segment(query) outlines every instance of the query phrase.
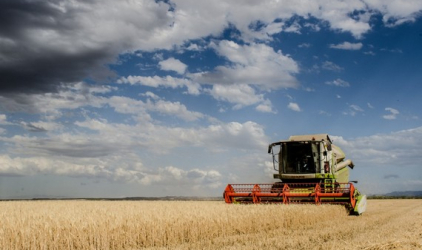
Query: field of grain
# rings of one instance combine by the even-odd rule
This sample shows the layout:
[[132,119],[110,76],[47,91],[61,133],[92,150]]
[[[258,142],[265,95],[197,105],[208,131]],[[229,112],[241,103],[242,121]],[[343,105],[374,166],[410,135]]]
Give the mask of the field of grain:
[[422,249],[422,200],[369,200],[367,212],[362,216],[348,216],[343,207],[326,205],[321,206],[307,205],[249,205],[227,204],[217,201],[79,201],[0,201],[0,249],[185,249],[368,249]]

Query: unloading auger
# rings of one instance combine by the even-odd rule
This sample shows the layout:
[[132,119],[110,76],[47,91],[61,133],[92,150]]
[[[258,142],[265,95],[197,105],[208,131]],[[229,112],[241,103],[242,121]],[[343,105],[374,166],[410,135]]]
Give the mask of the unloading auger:
[[351,214],[361,215],[366,209],[366,196],[360,193],[353,184],[358,182],[349,182],[349,168],[353,169],[354,165],[351,160],[345,160],[345,154],[338,146],[334,145],[327,134],[317,134],[313,135],[301,135],[291,136],[288,140],[276,142],[269,145],[268,153],[272,154],[274,168],[279,174],[274,174],[274,178],[281,181],[269,184],[228,184],[223,195],[226,203],[282,203],[286,204],[293,203],[306,203],[323,204],[327,203],[345,205]]

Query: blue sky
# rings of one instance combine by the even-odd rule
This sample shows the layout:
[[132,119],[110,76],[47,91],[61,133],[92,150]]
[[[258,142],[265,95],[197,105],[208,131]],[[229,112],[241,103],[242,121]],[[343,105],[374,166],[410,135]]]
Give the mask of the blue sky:
[[349,1],[155,1],[27,1],[19,0],[0,3],[0,162],[0,198],[63,197],[112,197],[186,195],[219,196],[227,183],[255,183],[274,182],[271,158],[266,152],[268,144],[296,134],[327,133],[355,164],[351,179],[359,181],[359,188],[370,195],[402,190],[422,190],[422,135],[421,114],[422,6],[421,1],[379,1],[375,0]]

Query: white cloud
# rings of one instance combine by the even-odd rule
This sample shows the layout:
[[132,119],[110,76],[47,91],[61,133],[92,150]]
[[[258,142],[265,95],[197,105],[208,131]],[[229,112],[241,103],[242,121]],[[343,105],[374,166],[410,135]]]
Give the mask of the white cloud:
[[[382,14],[386,25],[398,25],[404,22],[415,20],[422,7],[418,0],[401,1],[397,0],[390,1],[368,0],[364,2],[359,0],[339,1],[243,2],[219,0],[211,2],[193,2],[189,0],[176,0],[170,3],[162,1],[119,1],[119,5],[113,0],[76,1],[57,1],[44,5],[37,2],[30,2],[34,5],[33,12],[40,6],[41,14],[27,15],[34,19],[21,20],[24,24],[16,33],[22,35],[3,38],[5,47],[0,56],[10,64],[17,63],[23,68],[34,60],[44,62],[39,64],[43,77],[38,80],[47,85],[57,82],[57,75],[60,82],[70,82],[90,77],[103,79],[114,75],[104,65],[113,64],[122,53],[140,53],[162,49],[173,49],[194,40],[211,36],[218,37],[230,24],[239,31],[238,38],[249,44],[264,42],[273,39],[272,35],[285,31],[301,32],[302,27],[293,18],[297,17],[302,18],[305,26],[314,25],[313,17],[327,24],[331,29],[342,32],[350,32],[355,38],[360,38],[371,29],[369,22],[374,15]],[[279,80],[290,86],[294,80],[291,75],[296,69],[290,70],[283,67],[284,77]],[[53,58],[61,72],[51,70],[51,60],[44,55],[53,55],[69,64],[61,64]],[[360,43],[342,43],[333,47],[358,49]],[[171,65],[171,69],[182,73],[183,67]],[[50,13],[55,22],[50,23],[44,13]],[[230,68],[224,67],[220,69],[231,72]],[[285,62],[281,65],[292,65],[292,62]],[[250,24],[261,23],[257,28]],[[285,23],[293,23],[287,27]]]
[[58,117],[62,115],[62,111],[76,109],[85,106],[97,107],[98,108],[104,106],[104,99],[96,94],[102,94],[110,92],[115,89],[108,86],[90,86],[82,82],[64,86],[56,93],[26,94],[25,93],[0,96],[0,110],[6,110],[10,112],[14,112],[33,113],[31,114],[39,113]]
[[186,87],[188,91],[186,92],[193,95],[199,95],[201,91],[201,88],[199,84],[185,78],[177,78],[170,76],[163,77],[155,76],[151,77],[139,76],[130,76],[126,77],[121,77],[116,83],[123,84],[128,84],[135,85],[137,84],[145,86],[154,87],[156,88],[161,86],[175,89],[176,88]]
[[53,122],[39,121],[37,122],[21,122],[20,124],[27,130],[33,132],[44,132],[57,130],[63,128],[63,125],[59,123]]
[[193,51],[199,51],[203,50],[203,48],[197,44],[193,43],[191,43],[187,48],[186,46],[186,50]]
[[196,169],[184,170],[172,166],[162,167],[157,170],[148,170],[140,162],[138,158],[131,156],[133,162],[128,162],[124,157],[106,158],[101,159],[79,160],[77,164],[64,160],[42,157],[12,158],[6,155],[0,155],[0,174],[14,176],[29,176],[37,174],[66,176],[71,177],[84,177],[104,179],[112,181],[128,183],[138,183],[144,185],[187,185],[190,189],[193,186],[207,188],[220,188],[222,175],[217,170],[204,170]]
[[344,111],[343,114],[346,115],[354,116],[359,112],[364,112],[364,111],[360,106],[353,104],[348,106],[350,107],[348,108],[351,108],[347,111]]
[[[55,119],[62,116],[64,111],[88,107],[103,108],[107,105],[113,108],[116,112],[124,114],[134,114],[150,121],[148,112],[155,112],[166,115],[177,117],[186,121],[193,121],[206,117],[199,112],[189,111],[186,106],[178,102],[170,102],[159,99],[159,97],[148,91],[145,95],[149,98],[147,102],[122,96],[112,96],[107,98],[96,94],[99,93],[109,93],[110,89],[105,87],[104,88],[96,86],[91,88],[86,86],[85,87],[65,88],[58,93],[34,94],[19,94],[12,96],[0,96],[0,108],[6,110],[27,113],[42,114],[51,119]],[[47,131],[60,129],[63,126],[52,121],[39,121],[37,122],[26,122],[21,124],[24,128],[30,131]],[[174,87],[190,85],[188,89],[194,90],[196,85],[188,81],[179,81],[171,77],[164,79],[164,83]],[[133,81],[135,85],[138,78],[123,79],[126,81]],[[154,79],[146,79],[154,83]]]
[[316,32],[320,31],[321,29],[322,28],[318,25],[320,24],[306,23],[305,22],[304,27],[307,27]]
[[260,112],[267,113],[277,113],[277,112],[273,110],[273,108],[272,104],[270,100],[266,100],[264,101],[258,105],[255,109]]
[[299,84],[294,76],[299,70],[298,66],[294,60],[287,56],[283,55],[281,51],[276,52],[270,47],[264,44],[259,44],[255,43],[248,45],[240,45],[231,41],[224,40],[216,44],[212,42],[210,46],[220,55],[226,58],[232,65],[217,66],[214,70],[207,72],[202,72],[186,75],[192,80],[184,79],[182,83],[178,80],[168,77],[164,79],[156,76],[152,78],[130,76],[126,78],[122,78],[117,82],[122,83],[139,83],[148,86],[168,85],[173,87],[182,85],[195,87],[191,92],[199,92],[200,87],[192,83],[200,83],[204,86],[212,84],[211,88],[202,89],[218,101],[225,101],[234,104],[234,109],[238,109],[248,105],[259,104],[256,110],[264,112],[273,112],[269,105],[265,104],[263,95],[258,91],[264,91],[285,88],[297,88]]
[[397,116],[400,112],[396,109],[388,107],[384,109],[390,113],[386,115],[383,115],[383,118],[389,120],[393,120],[397,118]]
[[335,79],[337,80],[329,81],[325,82],[325,84],[334,86],[343,87],[348,87],[351,85],[348,82],[341,79]]
[[288,105],[288,108],[294,111],[299,112],[301,111],[301,109],[297,103],[290,102]]
[[186,121],[194,121],[204,117],[203,113],[198,112],[190,111],[186,108],[186,106],[178,102],[170,102],[162,100],[157,100],[159,101],[151,102],[153,101],[148,101],[146,106],[149,111],[155,111],[164,114],[177,116],[177,117],[181,118]]
[[217,100],[225,101],[231,103],[235,104],[236,109],[255,104],[263,101],[263,94],[257,94],[253,88],[248,85],[243,84],[231,85],[227,85],[215,84],[208,92]]
[[168,59],[163,61],[158,62],[161,69],[162,70],[174,71],[181,75],[185,73],[187,66],[187,65],[183,63],[179,60],[172,57]]
[[296,21],[295,20],[292,24],[284,29],[285,32],[290,32],[300,34],[301,27],[299,23]]
[[364,55],[369,55],[373,56],[377,55],[372,51],[367,51],[362,53],[366,54]]
[[391,0],[387,2],[382,1],[378,0],[367,0],[365,1],[369,8],[378,10],[383,16],[383,22],[389,26],[394,26],[399,25],[405,22],[413,22],[416,18],[418,16],[418,12],[422,9],[422,2],[417,0],[399,1],[401,0]]
[[357,105],[352,104],[351,106],[350,104],[350,109],[351,107],[354,111],[363,112],[364,110]]
[[266,90],[285,88],[294,88],[298,87],[298,82],[294,76],[299,70],[297,63],[288,56],[283,55],[281,51],[276,52],[270,47],[264,44],[240,45],[231,41],[224,40],[217,44],[211,45],[219,55],[223,56],[233,64],[229,66],[218,66],[211,72],[204,72],[190,76],[196,81],[206,84],[246,84],[253,85],[261,89]]
[[245,123],[231,122],[226,124],[216,125],[212,125],[201,131],[200,136],[203,140],[205,144],[209,144],[216,150],[220,150],[228,147],[237,148],[252,149],[256,149],[261,150],[267,146],[267,139],[265,135],[264,130],[262,126],[254,122],[249,121]]
[[150,98],[154,100],[156,100],[160,99],[160,97],[153,93],[149,91],[146,92],[139,95],[141,96],[145,96]]
[[351,50],[360,50],[362,48],[363,44],[361,43],[357,43],[343,42],[343,43],[335,45],[336,44],[330,44],[330,46],[329,47],[334,49]]
[[5,137],[0,137],[0,141],[7,142],[12,146],[8,148],[18,154],[31,156],[32,155],[50,157],[69,157],[73,159],[103,157],[117,155],[122,155],[128,152],[136,152],[139,150],[149,151],[158,154],[169,153],[171,149],[182,147],[197,147],[212,151],[219,150],[226,150],[230,148],[237,149],[249,149],[263,148],[267,143],[265,134],[261,125],[253,122],[237,123],[237,122],[213,124],[205,127],[189,128],[185,128],[172,126],[168,127],[155,124],[151,121],[143,121],[143,123],[131,125],[120,123],[111,123],[104,119],[88,119],[84,121],[75,121],[75,129],[79,128],[77,133],[63,133],[59,134],[49,133],[42,137],[24,135],[14,136],[9,138]]
[[283,27],[284,23],[280,22],[274,22],[269,24],[265,27],[264,32],[269,35],[271,35],[279,33],[283,30]]
[[310,48],[311,46],[311,44],[309,43],[301,43],[303,44],[299,44],[298,47],[301,48]]
[[323,69],[332,71],[339,72],[345,69],[336,64],[330,61],[325,61],[324,63],[323,61],[322,67]]
[[321,18],[325,20],[329,21],[330,25],[332,29],[337,30],[344,32],[349,32],[355,37],[359,39],[362,35],[370,30],[370,27],[366,20],[355,19],[351,18],[350,14],[353,10],[362,9],[367,9],[364,3],[360,1],[352,0],[354,1],[342,2],[337,1],[333,2],[320,1],[320,10],[315,14],[317,18]]
[[347,154],[347,156],[356,161],[364,167],[369,167],[372,165],[383,167],[393,166],[394,168],[419,167],[422,160],[422,155],[419,153],[422,152],[422,127],[417,127],[417,128],[384,134],[379,134],[347,140],[342,137],[335,136],[331,136],[335,144],[341,147]]
[[152,99],[149,99],[145,102],[138,100],[133,99],[126,97],[117,96],[113,96],[107,100],[108,105],[115,109],[115,111],[120,113],[127,114],[132,114],[141,115],[144,117],[149,117],[148,112],[156,112],[170,116],[174,116],[182,119],[186,121],[194,121],[204,117],[204,115],[198,112],[189,111],[186,106],[178,102],[170,102],[159,99],[155,94]]
[[0,125],[3,125],[8,124],[7,117],[7,115],[5,114],[0,114]]
[[[201,159],[212,158],[234,152],[239,156],[244,154],[249,155],[257,150],[261,151],[267,146],[268,140],[261,125],[253,122],[237,123],[239,122],[217,123],[212,125],[192,128],[186,128],[160,125],[148,120],[130,125],[125,123],[113,123],[104,119],[96,119],[88,118],[84,121],[75,121],[72,132],[56,134],[52,133],[45,133],[42,137],[23,135],[8,137],[0,137],[0,142],[9,144],[8,151],[12,154],[8,155],[0,155],[0,174],[17,176],[46,175],[106,179],[114,182],[133,183],[144,185],[162,185],[173,187],[184,185],[207,188],[221,188],[223,176],[220,171],[211,167],[214,163],[210,161],[205,165],[199,161],[196,167],[180,166],[180,158],[192,157],[192,151],[201,152]],[[129,99],[114,98],[110,98],[116,107],[125,102],[129,106],[118,108],[123,112],[137,112],[134,110],[144,108],[145,103]],[[180,112],[180,106],[166,106],[171,103],[160,104],[160,98],[157,103],[151,104],[155,109],[166,110],[166,112]],[[167,159],[174,159],[172,165],[162,164]],[[38,122],[38,126],[46,126],[47,123]],[[159,155],[153,158],[152,154]],[[182,153],[185,148],[187,153]],[[132,110],[128,107],[136,107]],[[11,155],[20,155],[15,157]]]

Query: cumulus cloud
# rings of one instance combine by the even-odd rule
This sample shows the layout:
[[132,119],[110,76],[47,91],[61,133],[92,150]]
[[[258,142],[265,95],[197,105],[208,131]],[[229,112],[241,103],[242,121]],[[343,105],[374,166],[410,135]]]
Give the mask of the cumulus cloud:
[[258,103],[263,101],[263,94],[257,94],[253,88],[246,84],[228,85],[215,84],[208,92],[216,99],[226,101],[235,104],[234,108],[236,109]]
[[[294,76],[299,71],[298,66],[294,60],[287,56],[283,55],[281,51],[276,52],[269,46],[262,44],[240,45],[232,41],[223,40],[217,44],[213,43],[210,45],[217,53],[225,58],[231,63],[229,66],[223,65],[215,67],[213,71],[187,74],[186,78],[176,78],[169,76],[163,77],[155,76],[151,77],[135,76],[122,77],[116,82],[122,84],[138,84],[146,86],[155,87],[163,86],[173,88],[187,87],[187,93],[197,95],[202,92],[207,93],[217,100],[228,102],[234,104],[233,108],[237,109],[254,104],[258,104],[257,111],[268,112],[273,112],[269,105],[265,101],[263,95],[258,91],[270,90],[284,88],[297,88],[299,85]],[[179,69],[172,68],[182,74],[186,69],[182,67]],[[168,60],[160,62],[163,69],[163,62],[170,62]],[[171,64],[174,65],[174,60],[171,60]]]
[[113,88],[106,86],[90,86],[81,82],[61,86],[57,92],[37,93],[30,94],[28,93],[19,93],[7,95],[0,95],[0,110],[11,112],[18,112],[36,114],[40,114],[53,115],[57,117],[62,116],[62,110],[70,110],[79,108],[84,106],[101,107],[104,105],[104,99],[97,94],[103,94],[111,92]]
[[249,45],[241,45],[232,41],[224,40],[217,44],[212,42],[211,46],[217,53],[227,59],[230,64],[217,66],[212,71],[195,73],[187,75],[195,82],[197,82],[205,86],[210,84],[212,88],[205,90],[215,99],[229,102],[234,104],[234,108],[237,109],[254,104],[258,104],[257,110],[265,112],[273,112],[269,105],[265,103],[263,94],[259,92],[284,88],[297,88],[299,85],[294,75],[299,72],[299,67],[294,60],[287,56],[283,55],[281,51],[275,51],[267,45],[254,43]]
[[273,108],[272,104],[270,100],[264,100],[263,102],[259,104],[256,108],[257,111],[267,113],[277,113]]
[[370,167],[372,165],[383,167],[393,166],[396,167],[403,168],[412,166],[417,168],[422,160],[421,151],[422,153],[422,126],[414,129],[403,130],[386,134],[385,133],[351,139],[347,140],[342,137],[336,136],[331,136],[335,144],[339,145],[348,155],[352,159],[359,162],[364,166]]
[[119,123],[111,123],[106,120],[94,119],[87,119],[89,120],[75,122],[74,125],[82,129],[78,134],[67,133],[51,134],[41,137],[25,135],[18,135],[10,137],[1,137],[0,141],[11,144],[10,150],[17,154],[28,156],[39,156],[52,157],[61,156],[75,158],[92,158],[121,155],[131,151],[144,150],[158,154],[169,153],[171,149],[182,147],[199,147],[211,151],[224,151],[230,149],[239,149],[252,150],[264,148],[267,143],[267,138],[261,125],[253,122],[238,123],[234,122],[211,125],[205,127],[193,128],[171,127],[156,125],[150,122],[144,122],[141,124],[130,125]]
[[294,111],[299,112],[301,111],[301,109],[297,103],[290,102],[288,105],[288,108]]
[[[302,28],[298,22],[292,22],[288,27],[284,21],[296,17],[306,20],[311,16],[328,24],[331,29],[351,33],[355,38],[360,38],[371,29],[370,17],[379,13],[383,14],[383,20],[386,25],[393,26],[414,20],[422,8],[422,4],[416,0],[405,2],[397,0],[386,3],[374,0],[360,1],[310,1],[305,3],[296,1],[286,3],[266,2],[236,2],[221,0],[209,2],[194,2],[186,0],[176,0],[170,4],[163,1],[121,1],[117,4],[113,0],[73,1],[60,0],[52,2],[16,0],[17,1],[1,1],[0,6],[0,16],[4,17],[0,31],[0,76],[1,92],[14,93],[55,92],[60,84],[80,81],[87,78],[103,80],[116,75],[106,66],[116,62],[119,54],[167,49],[182,45],[187,41],[218,35],[231,24],[239,31],[239,38],[247,42],[267,41],[272,39],[272,35],[282,32],[299,32]],[[296,67],[284,57],[284,76],[281,81],[293,83],[291,75],[296,69],[289,69],[288,65]],[[359,49],[362,45],[346,42],[335,46],[342,49]],[[176,69],[174,64],[168,67],[179,73],[183,71],[183,65],[179,64]],[[215,70],[234,73],[232,68],[223,68]],[[225,47],[224,43],[216,47]],[[259,22],[258,26],[250,25]]]
[[[104,119],[90,119],[74,122],[74,129],[78,133],[46,133],[42,137],[26,135],[17,135],[10,137],[0,137],[0,142],[8,144],[9,155],[0,155],[0,175],[29,176],[38,174],[74,177],[86,177],[126,183],[138,183],[142,185],[182,185],[212,188],[221,187],[222,174],[218,170],[208,167],[204,169],[203,162],[195,167],[161,165],[159,161],[144,163],[153,154],[174,158],[181,157],[181,153],[173,153],[173,151],[187,148],[190,156],[192,150],[206,152],[200,159],[207,158],[210,153],[216,155],[235,151],[240,155],[261,150],[266,147],[268,140],[261,125],[253,122],[237,123],[239,122],[221,123],[195,128],[169,127],[157,125],[150,121],[131,125],[120,123],[113,123]],[[38,122],[35,127],[49,127],[47,123]]]
[[185,73],[187,66],[187,65],[183,63],[179,60],[172,57],[172,58],[167,59],[159,62],[159,67],[160,65],[161,70],[174,71],[181,75]]
[[228,148],[248,149],[252,150],[253,149],[261,150],[267,146],[267,137],[262,126],[262,125],[249,121],[244,123],[232,122],[225,124],[215,125],[211,125],[208,127],[200,130],[200,137],[202,142],[206,145],[213,146],[209,149],[220,150]]
[[0,155],[0,175],[17,176],[29,176],[37,174],[66,176],[71,177],[84,177],[104,179],[111,181],[129,183],[138,183],[145,186],[156,185],[185,185],[191,188],[215,188],[220,187],[222,176],[217,170],[204,170],[196,169],[184,170],[172,166],[162,167],[157,170],[148,170],[139,162],[127,162],[124,157],[111,158],[91,160],[90,161],[80,160],[76,163],[63,160],[43,157],[12,158],[6,155]]
[[155,111],[161,113],[170,115],[174,115],[183,119],[187,121],[194,121],[204,117],[203,113],[198,112],[190,111],[186,108],[187,107],[179,102],[170,102],[162,100],[159,100],[154,102],[150,101],[147,102],[147,106],[146,106],[148,110]]
[[158,96],[154,95],[153,98],[149,99],[145,102],[141,100],[136,100],[131,98],[119,96],[113,96],[108,99],[107,103],[110,107],[114,108],[116,112],[127,114],[141,115],[144,117],[149,117],[149,112],[156,112],[164,115],[173,116],[180,118],[186,121],[194,121],[205,117],[203,114],[199,112],[189,111],[186,106],[178,102],[171,102],[160,99]]
[[297,63],[288,56],[283,55],[281,51],[275,51],[270,47],[264,44],[240,45],[232,41],[223,40],[217,44],[211,45],[218,54],[226,58],[232,64],[229,66],[217,66],[212,72],[204,72],[192,75],[193,79],[204,84],[247,84],[256,86],[261,89],[265,90],[285,88],[294,88],[298,87],[298,82],[294,76],[299,70]]
[[362,48],[363,44],[361,43],[357,43],[343,42],[343,43],[335,45],[336,44],[330,44],[330,46],[329,47],[334,49],[351,50],[360,50]]
[[388,26],[396,26],[402,24],[406,22],[413,22],[418,15],[418,13],[422,8],[422,3],[417,0],[413,0],[402,2],[404,1],[396,0],[388,1],[387,4],[377,0],[365,0],[366,3],[370,9],[375,9],[380,12],[383,16],[383,22]]
[[[64,88],[57,93],[33,94],[18,94],[11,96],[0,96],[0,110],[7,110],[10,112],[17,112],[39,114],[43,114],[47,118],[49,117],[55,119],[62,117],[65,111],[81,109],[89,107],[98,108],[104,108],[108,106],[114,109],[117,113],[128,114],[135,114],[140,117],[148,118],[150,112],[155,112],[160,114],[179,118],[186,121],[194,121],[205,117],[202,113],[188,110],[186,106],[179,102],[171,102],[163,100],[158,96],[150,92],[146,92],[145,96],[148,97],[146,101],[139,100],[122,96],[118,96],[104,97],[98,94],[111,92],[110,87],[90,87],[78,84],[70,88]],[[19,125],[32,132],[37,132],[56,130],[62,127],[60,124],[49,121],[40,121],[36,122],[24,122]]]
[[148,76],[129,76],[123,77],[117,80],[117,83],[122,84],[140,85],[152,87],[156,88],[162,86],[162,87],[173,88],[173,89],[178,88],[187,87],[187,93],[194,95],[199,95],[201,91],[201,86],[197,83],[196,83],[189,79],[185,78],[177,78],[170,76],[163,77],[155,76],[152,77]]
[[105,65],[114,61],[119,53],[141,47],[152,48],[151,40],[158,39],[153,34],[159,30],[167,29],[168,25],[172,23],[172,18],[168,13],[169,6],[162,2],[158,3],[145,1],[134,2],[126,1],[116,4],[112,1],[58,1],[52,2],[20,0],[16,1],[2,1],[0,7],[0,15],[4,18],[0,34],[2,38],[2,48],[0,52],[0,58],[1,92],[54,92],[60,84],[78,81],[88,77],[95,79],[104,79],[115,75]]

